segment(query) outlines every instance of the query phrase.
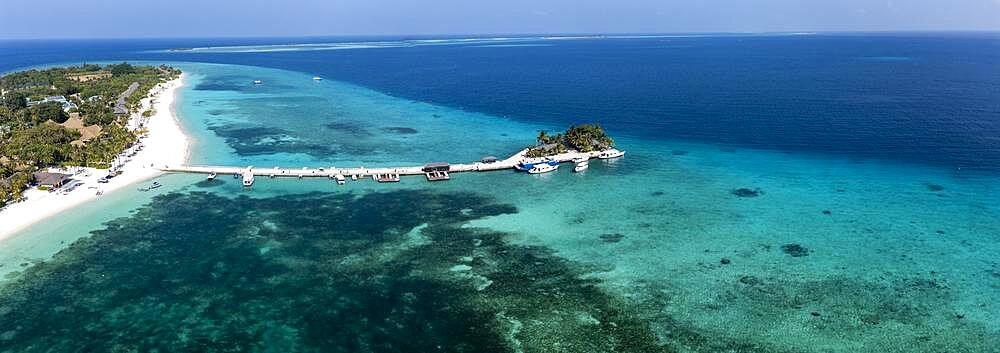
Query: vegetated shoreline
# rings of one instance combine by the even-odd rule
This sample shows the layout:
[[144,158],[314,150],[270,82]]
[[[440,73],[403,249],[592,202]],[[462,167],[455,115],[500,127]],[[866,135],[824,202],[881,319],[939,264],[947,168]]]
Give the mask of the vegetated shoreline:
[[142,149],[124,163],[121,168],[122,173],[103,184],[96,181],[107,174],[108,170],[86,167],[72,167],[67,169],[75,172],[73,180],[83,182],[70,192],[52,192],[35,189],[25,190],[23,201],[8,205],[0,209],[0,240],[8,238],[30,226],[82,205],[99,197],[98,193],[107,194],[163,174],[156,166],[185,163],[189,159],[190,137],[183,131],[176,110],[176,102],[178,91],[184,84],[184,73],[179,78],[154,86],[149,97],[142,100],[140,111],[133,113],[133,117],[140,116],[145,110],[152,109],[155,113],[149,119],[146,125],[146,134],[138,141],[144,145]]

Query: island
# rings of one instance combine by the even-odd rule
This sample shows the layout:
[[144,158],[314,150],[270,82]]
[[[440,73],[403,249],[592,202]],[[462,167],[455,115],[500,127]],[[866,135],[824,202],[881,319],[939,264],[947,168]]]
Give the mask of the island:
[[[177,127],[171,107],[174,90],[180,86],[181,71],[170,66],[134,65],[124,62],[110,65],[89,64],[14,72],[0,77],[0,218],[4,223],[0,228],[0,235],[10,232],[13,224],[26,225],[25,214],[35,216],[53,205],[64,207],[75,202],[65,199],[56,200],[45,193],[36,193],[35,203],[29,202],[28,190],[47,191],[80,202],[79,192],[67,195],[77,187],[86,184],[91,196],[102,193],[101,186],[110,189],[151,177],[151,173],[137,172],[112,184],[109,180],[121,174],[129,164],[132,170],[138,170],[140,161],[147,164],[149,160],[135,157],[143,148],[150,149],[149,136],[153,127],[152,120],[163,121],[157,145],[148,155],[173,148],[186,153],[186,139]],[[33,208],[34,212],[11,210],[14,206]]]
[[545,131],[540,131],[537,139],[537,145],[529,147],[526,156],[534,158],[539,157],[548,157],[573,151],[585,153],[595,151],[601,151],[608,150],[614,147],[614,140],[608,136],[602,127],[596,124],[583,124],[571,127],[563,133],[554,135],[550,135]]

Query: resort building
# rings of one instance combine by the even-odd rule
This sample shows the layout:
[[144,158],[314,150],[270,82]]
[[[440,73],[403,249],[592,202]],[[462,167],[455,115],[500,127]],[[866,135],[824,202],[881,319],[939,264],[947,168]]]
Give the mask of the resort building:
[[41,187],[46,188],[58,188],[64,185],[72,176],[68,174],[55,173],[43,172],[36,172],[32,174],[36,184]]
[[33,101],[30,99],[27,100],[27,106],[33,106],[46,103],[53,102],[61,104],[63,108],[63,110],[68,112],[71,109],[77,108],[76,104],[70,101],[64,96],[50,96],[38,101]]

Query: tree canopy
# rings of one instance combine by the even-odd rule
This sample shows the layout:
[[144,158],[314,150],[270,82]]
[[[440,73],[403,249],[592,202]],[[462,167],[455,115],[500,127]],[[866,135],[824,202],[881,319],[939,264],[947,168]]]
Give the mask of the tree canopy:
[[530,148],[528,153],[528,157],[537,157],[548,156],[566,152],[570,150],[585,152],[598,151],[608,149],[614,147],[614,140],[606,134],[601,126],[594,124],[581,124],[583,125],[572,126],[562,134],[551,135],[541,130],[537,138],[538,145]]

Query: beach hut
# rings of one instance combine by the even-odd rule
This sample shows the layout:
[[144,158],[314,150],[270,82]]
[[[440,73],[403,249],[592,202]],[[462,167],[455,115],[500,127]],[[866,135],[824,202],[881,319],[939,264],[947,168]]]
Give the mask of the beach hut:
[[41,172],[33,173],[33,177],[37,185],[44,188],[58,188],[64,185],[72,176],[68,174],[55,173]]

